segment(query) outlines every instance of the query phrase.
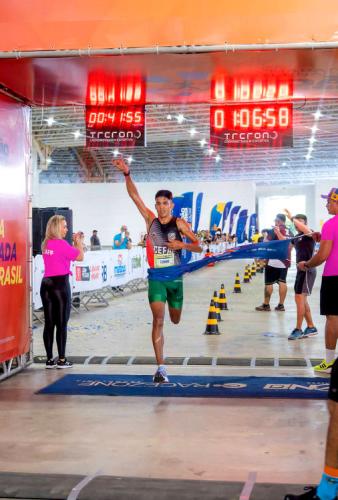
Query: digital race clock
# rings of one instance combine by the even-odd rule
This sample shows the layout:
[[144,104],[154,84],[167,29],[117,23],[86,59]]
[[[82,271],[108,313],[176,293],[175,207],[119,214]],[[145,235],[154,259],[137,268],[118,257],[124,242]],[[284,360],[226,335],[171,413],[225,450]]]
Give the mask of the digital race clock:
[[131,105],[129,106],[86,106],[86,146],[88,147],[145,146],[145,105]]
[[289,102],[276,102],[269,102],[243,103],[238,104],[220,105],[211,106],[210,111],[210,145],[228,147],[244,147],[248,146],[261,147],[292,147],[293,143],[293,105]]

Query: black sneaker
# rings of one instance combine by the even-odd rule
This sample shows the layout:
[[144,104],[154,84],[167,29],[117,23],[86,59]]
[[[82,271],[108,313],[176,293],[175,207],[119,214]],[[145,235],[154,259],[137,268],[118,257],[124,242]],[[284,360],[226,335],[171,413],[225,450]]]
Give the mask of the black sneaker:
[[56,368],[56,363],[52,357],[50,360],[49,358],[46,362],[45,368],[48,369],[52,369]]
[[289,494],[284,497],[284,500],[319,500],[319,498],[316,494],[317,488],[315,487],[310,487],[308,486],[303,489],[308,491],[300,495],[292,495],[294,494],[289,495]]
[[271,311],[270,305],[269,304],[265,304],[263,303],[262,305],[255,307],[256,311]]
[[276,311],[280,311],[284,312],[285,310],[285,308],[283,304],[278,304],[275,308]]
[[65,358],[64,360],[60,360],[60,358],[57,362],[57,368],[60,369],[72,368],[73,367],[73,363],[69,361]]

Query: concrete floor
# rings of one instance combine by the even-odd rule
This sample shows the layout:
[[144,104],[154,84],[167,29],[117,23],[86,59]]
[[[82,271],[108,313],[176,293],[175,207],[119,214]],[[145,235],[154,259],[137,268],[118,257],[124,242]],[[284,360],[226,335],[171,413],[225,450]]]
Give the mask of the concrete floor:
[[[322,358],[324,354],[324,343],[323,339],[324,321],[319,314],[319,292],[320,278],[318,277],[314,291],[309,301],[312,306],[314,319],[320,333],[315,337],[298,342],[288,342],[287,337],[295,325],[295,306],[293,296],[294,268],[289,274],[289,291],[286,302],[286,312],[282,313],[273,311],[269,313],[254,311],[255,307],[262,303],[264,277],[262,273],[255,276],[250,284],[242,284],[242,294],[232,294],[236,271],[243,278],[244,261],[234,261],[219,264],[213,268],[206,268],[185,277],[185,295],[182,319],[180,325],[174,325],[167,319],[165,326],[165,353],[169,356],[185,356],[285,357]],[[68,355],[113,355],[154,355],[150,339],[151,323],[152,319],[147,299],[147,292],[141,292],[124,297],[113,299],[109,307],[93,306],[89,312],[82,310],[80,315],[72,314],[69,325],[68,348]],[[219,291],[221,283],[225,283],[229,310],[221,314],[224,321],[220,324],[221,336],[203,336],[209,306],[214,290]],[[45,354],[42,338],[42,326],[38,326],[34,331],[34,355]],[[273,295],[271,303],[273,307],[278,303],[277,288]]]
[[[36,391],[63,375],[60,371],[46,370],[39,364],[0,384],[0,471],[10,472],[50,473],[87,475],[97,473],[101,475],[227,481],[246,481],[251,472],[257,473],[257,482],[315,484],[321,475],[328,418],[324,401],[305,400],[137,398],[35,395]],[[232,294],[235,272],[245,268],[242,261],[219,265],[193,274],[185,278],[185,303],[182,323],[178,326],[165,324],[166,354],[172,356],[296,357],[322,357],[324,352],[323,321],[318,312],[320,278],[310,300],[320,334],[316,337],[297,342],[288,342],[287,336],[294,326],[295,310],[292,293],[292,272],[285,313],[257,313],[253,308],[262,302],[263,288],[263,275],[258,275],[251,284],[242,285],[243,294]],[[152,355],[150,340],[150,316],[145,292],[113,300],[108,308],[97,308],[79,315],[73,314],[70,323],[68,355]],[[169,373],[196,375],[286,375],[311,376],[314,372],[308,368],[244,368],[200,366],[172,366]],[[223,314],[222,335],[215,337],[203,336],[211,294],[223,281],[226,285],[229,310]],[[148,374],[153,372],[154,366],[90,366],[76,366],[71,373],[107,373]],[[34,329],[34,354],[43,354],[42,328]],[[275,293],[272,304],[278,303]]]

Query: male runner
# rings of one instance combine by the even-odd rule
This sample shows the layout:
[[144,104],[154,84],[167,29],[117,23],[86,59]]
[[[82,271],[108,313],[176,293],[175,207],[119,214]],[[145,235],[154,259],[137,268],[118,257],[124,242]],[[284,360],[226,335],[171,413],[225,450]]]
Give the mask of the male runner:
[[[130,175],[130,169],[123,159],[112,160],[113,165],[124,174],[128,193],[146,222],[148,236],[146,246],[149,267],[160,268],[181,264],[181,250],[186,249],[192,252],[203,252],[198,240],[187,222],[183,219],[172,217],[173,204],[171,191],[165,190],[158,191],[155,196],[155,207],[158,217],[144,204]],[[164,363],[163,350],[164,341],[163,330],[165,311],[165,305],[167,301],[171,321],[175,324],[179,323],[181,316],[183,301],[183,277],[170,281],[159,281],[149,280],[148,297],[153,317],[152,334],[152,340],[158,367],[153,379],[154,382],[161,383],[169,381]],[[192,243],[182,242],[182,235],[187,237]]]

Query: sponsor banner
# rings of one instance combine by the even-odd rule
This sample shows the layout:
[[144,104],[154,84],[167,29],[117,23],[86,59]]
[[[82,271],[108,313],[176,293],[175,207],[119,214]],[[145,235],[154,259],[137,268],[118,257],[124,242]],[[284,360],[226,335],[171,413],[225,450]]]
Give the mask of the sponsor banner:
[[30,343],[29,318],[29,288],[30,284],[29,267],[29,248],[27,175],[29,166],[30,148],[30,131],[29,127],[30,109],[1,96],[0,97],[0,316],[1,320],[0,339],[0,362],[2,362],[29,351]]
[[129,272],[131,279],[143,279],[144,277],[144,258],[143,256],[144,252],[142,247],[134,247],[128,252],[128,256],[129,262],[128,264]]
[[235,376],[226,377],[218,376],[170,376],[170,383],[160,384],[153,383],[151,375],[107,375],[85,374],[73,374],[63,377],[39,392],[45,394],[83,395],[96,396],[100,395],[113,396],[169,397],[234,398],[281,398],[304,399],[327,399],[329,384],[329,380],[324,378],[304,377],[261,377],[249,376],[245,377]]
[[42,308],[42,303],[40,293],[41,282],[44,274],[44,264],[42,255],[36,255],[33,260],[33,270],[32,289],[33,287],[32,294],[33,306],[34,310]]
[[130,273],[129,262],[129,258],[128,254],[131,250],[116,250],[112,252],[110,259],[110,286],[119,286],[127,283],[132,279],[132,269]]
[[71,284],[72,292],[74,293],[97,290],[102,288],[108,284],[108,276],[109,256],[106,252],[94,251],[85,253],[84,260],[82,261],[75,261],[72,265],[72,273]]

